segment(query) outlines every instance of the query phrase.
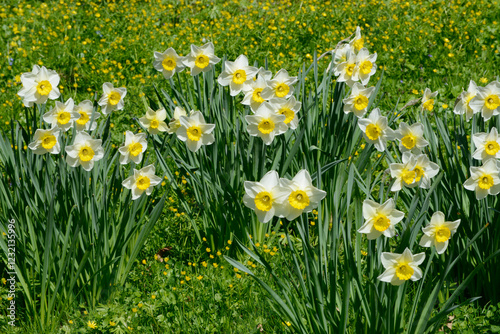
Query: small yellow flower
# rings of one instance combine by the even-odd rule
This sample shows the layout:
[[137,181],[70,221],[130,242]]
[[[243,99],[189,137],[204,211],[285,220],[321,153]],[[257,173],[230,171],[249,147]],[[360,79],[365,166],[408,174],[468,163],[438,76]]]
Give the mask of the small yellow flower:
[[91,328],[92,329],[96,329],[97,327],[97,325],[95,321],[88,321],[87,326]]

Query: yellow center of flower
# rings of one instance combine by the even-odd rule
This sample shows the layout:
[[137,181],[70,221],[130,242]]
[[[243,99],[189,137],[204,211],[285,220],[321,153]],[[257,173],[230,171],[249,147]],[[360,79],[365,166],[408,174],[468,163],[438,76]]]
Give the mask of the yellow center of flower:
[[374,124],[369,124],[366,128],[366,136],[371,140],[377,140],[380,136],[382,132],[381,128],[378,125]]
[[57,142],[57,140],[55,136],[50,134],[45,134],[41,139],[41,144],[44,149],[48,150],[55,146],[55,145]]
[[274,122],[270,119],[262,119],[258,125],[258,130],[263,134],[268,134],[272,132],[274,130],[275,126]]
[[137,156],[142,153],[142,151],[143,147],[141,143],[136,142],[132,142],[129,146],[129,151],[132,156]]
[[80,125],[84,125],[90,120],[89,116],[86,112],[80,111],[79,112],[80,116],[76,123]]
[[264,191],[257,194],[254,200],[257,209],[261,211],[269,211],[272,207],[273,200],[272,195],[268,192]]
[[136,187],[143,191],[149,188],[150,184],[150,180],[149,177],[145,176],[139,176],[136,180]]
[[354,105],[355,109],[360,110],[367,108],[368,104],[369,101],[367,97],[363,95],[358,95],[354,100]]
[[62,111],[57,113],[57,120],[58,124],[64,125],[68,123],[69,122],[71,118],[71,114],[69,112],[65,111]]
[[350,63],[349,65],[348,63],[345,70],[348,76],[352,76],[354,69],[356,65],[355,63]]
[[484,174],[479,178],[478,182],[478,186],[482,189],[486,190],[491,188],[494,184],[492,176],[488,174]]
[[467,94],[466,104],[468,107],[469,108],[470,108],[469,104],[471,100],[475,97],[475,95],[469,94],[468,96]]
[[498,95],[496,95],[490,94],[492,95],[488,95],[485,99],[485,105],[488,109],[493,110],[499,107],[500,105],[500,99]]
[[121,97],[119,93],[115,91],[111,91],[113,92],[109,93],[108,98],[109,103],[114,106],[115,105],[117,105],[121,99]]
[[261,92],[263,91],[263,88],[256,88],[253,92],[252,97],[253,101],[259,103],[261,103],[265,101],[261,96]]
[[151,128],[156,129],[159,127],[159,121],[157,119],[153,119],[152,121],[151,119],[150,126]]
[[286,117],[286,119],[284,121],[285,124],[287,124],[291,122],[295,117],[295,112],[292,110],[288,108],[284,107],[285,108],[281,108],[278,112],[279,114],[287,116]]
[[420,166],[416,165],[414,169],[413,171],[414,171],[416,175],[415,176],[415,182],[419,182],[424,174],[424,169]]
[[431,111],[433,110],[434,104],[434,99],[430,99],[426,101],[423,104],[423,106],[426,110]]
[[363,48],[364,44],[364,39],[362,38],[358,38],[360,39],[355,40],[353,44],[353,45],[357,52],[358,51],[362,48]]
[[281,98],[287,96],[290,90],[290,88],[287,84],[283,83],[281,83],[277,85],[275,89],[276,96]]
[[401,280],[407,280],[411,278],[414,272],[413,268],[412,268],[406,263],[399,263],[396,269],[396,276]]
[[197,56],[195,60],[195,66],[199,68],[203,69],[209,65],[209,57],[205,55],[201,54]]
[[372,66],[372,62],[365,60],[360,65],[360,72],[365,75],[367,75],[371,72]]
[[201,129],[199,126],[195,126],[193,125],[187,129],[187,135],[190,140],[195,141],[199,141],[201,137],[202,133]]
[[175,69],[176,65],[176,60],[172,57],[167,57],[163,59],[162,63],[162,67],[167,71],[172,71]]
[[297,190],[292,192],[289,196],[289,202],[292,207],[299,210],[302,210],[307,207],[310,203],[309,197],[308,196],[304,191],[300,190]]
[[403,182],[409,185],[413,183],[415,181],[416,175],[417,174],[415,171],[411,170],[404,169],[401,175]]
[[451,236],[451,232],[449,228],[445,226],[440,226],[435,229],[435,240],[438,242],[443,242],[447,241],[450,237]]
[[487,141],[485,145],[485,150],[488,155],[496,155],[496,153],[500,150],[500,146],[497,141]]
[[49,81],[45,80],[43,80],[38,83],[36,88],[39,95],[45,96],[48,95],[51,91],[52,90],[52,86]]
[[236,71],[235,71],[233,75],[233,82],[236,84],[243,84],[246,80],[246,73],[244,70],[240,69]]
[[416,136],[410,133],[402,138],[401,141],[401,142],[405,148],[411,150],[416,144]]
[[81,161],[87,162],[91,160],[94,156],[95,153],[94,152],[92,148],[88,145],[85,145],[81,147],[79,151],[79,157]]
[[373,220],[373,226],[377,231],[382,232],[386,230],[390,225],[390,221],[386,216],[382,214],[378,214]]

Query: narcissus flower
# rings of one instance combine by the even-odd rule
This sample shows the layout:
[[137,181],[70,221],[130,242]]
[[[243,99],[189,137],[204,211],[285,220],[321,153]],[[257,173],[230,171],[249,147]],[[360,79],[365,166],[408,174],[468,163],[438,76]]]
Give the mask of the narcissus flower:
[[60,145],[58,139],[60,135],[61,129],[54,126],[51,130],[36,129],[33,140],[28,146],[32,150],[34,154],[40,155],[45,153],[58,154],[60,151]]
[[348,113],[352,112],[359,118],[363,117],[367,110],[369,102],[370,97],[373,92],[375,87],[366,88],[362,85],[358,83],[355,83],[352,88],[351,93],[349,97],[343,100],[344,106],[344,113],[348,114]]
[[87,133],[82,131],[77,133],[75,137],[74,144],[69,146],[66,146],[65,150],[67,155],[66,158],[67,163],[72,167],[77,167],[81,165],[84,170],[89,171],[94,167],[94,162],[99,160],[103,158],[104,154],[104,150],[101,145],[103,140],[99,139],[94,139]]
[[251,136],[257,136],[261,138],[266,145],[270,145],[276,135],[279,135],[287,131],[288,127],[284,122],[286,118],[286,116],[277,113],[269,102],[265,102],[256,110],[255,115],[248,115],[244,117],[248,123],[247,130]]
[[135,164],[139,164],[142,160],[143,154],[147,148],[146,134],[144,133],[133,134],[131,131],[126,131],[126,136],[124,144],[118,149],[121,155],[119,160],[121,164],[127,164],[132,160]]
[[368,118],[363,118],[358,120],[358,125],[363,133],[366,141],[374,145],[377,150],[381,152],[385,151],[386,145],[387,140],[390,140],[394,139],[395,133],[392,129],[387,126],[387,117],[382,117],[378,108],[373,110]]
[[377,58],[377,54],[375,53],[370,55],[369,52],[366,48],[362,48],[356,56],[356,66],[353,72],[352,77],[352,81],[361,81],[362,84],[365,85],[369,82],[370,77],[376,72],[377,66],[375,62]]
[[273,216],[278,216],[282,213],[279,210],[279,204],[283,202],[290,193],[290,192],[280,186],[278,173],[275,171],[270,171],[258,182],[246,181],[244,182],[245,194],[243,198],[244,205],[253,210],[254,210],[260,222],[265,223],[272,219]]
[[337,76],[337,82],[346,82],[347,85],[351,87],[355,82],[353,79],[354,70],[356,66],[356,54],[348,48],[346,55],[346,60],[340,63],[335,67],[334,71],[334,75]]
[[364,46],[364,39],[361,34],[361,30],[359,26],[357,26],[356,29],[354,38],[351,40],[349,44],[353,47],[353,49],[357,52],[363,48]]
[[[79,118],[74,121],[77,131],[93,131],[97,126],[96,120],[100,117],[100,113],[96,112],[94,113],[93,103],[89,100],[84,100],[77,105],[74,109],[75,113],[79,114]],[[92,118],[94,120],[91,122]]]
[[261,95],[265,100],[269,100],[276,97],[279,98],[288,98],[293,94],[294,90],[294,85],[297,81],[297,77],[291,77],[285,69],[280,69],[276,74],[273,79],[267,82],[268,87],[263,90]]
[[106,115],[115,110],[122,110],[124,107],[124,100],[123,100],[127,93],[126,87],[115,88],[112,83],[107,82],[103,84],[103,94],[98,102],[101,107],[102,113]]
[[172,47],[170,47],[162,53],[158,52],[154,52],[154,58],[153,64],[154,68],[162,73],[165,79],[169,79],[176,73],[178,73],[184,70],[185,66],[182,61],[183,61],[183,57],[180,57]]
[[391,188],[391,191],[397,191],[401,190],[403,186],[411,187],[414,184],[417,176],[417,171],[415,171],[416,161],[415,155],[409,154],[403,163],[393,163],[389,165],[391,175],[395,180]]
[[129,177],[122,182],[122,185],[126,188],[132,190],[132,200],[137,200],[144,192],[146,195],[150,195],[153,191],[153,187],[160,183],[162,179],[155,175],[155,167],[151,164],[139,170],[134,169],[134,175]]
[[470,102],[477,94],[477,86],[475,82],[471,80],[467,91],[461,93],[460,98],[456,105],[454,109],[454,113],[460,115],[466,114],[466,120],[469,121],[473,117],[474,111],[470,106]]
[[242,90],[248,90],[253,81],[258,69],[254,67],[248,65],[248,58],[244,55],[240,55],[234,62],[228,61],[225,62],[224,71],[219,75],[218,79],[218,83],[222,86],[230,86],[230,95],[235,96],[239,94]]
[[413,255],[407,247],[402,254],[386,252],[382,252],[381,259],[382,264],[386,270],[377,278],[384,282],[388,282],[392,284],[398,286],[409,280],[416,281],[422,278],[422,270],[418,267],[425,259],[425,253],[421,253]]
[[434,107],[435,102],[435,98],[438,94],[438,91],[434,92],[431,92],[431,90],[427,88],[426,87],[422,100],[422,109],[429,111],[432,111]]
[[[416,160],[415,166],[413,170],[415,173],[415,180],[413,184],[407,186],[409,187],[418,186],[424,189],[429,189],[431,184],[431,178],[435,177],[439,173],[440,167],[435,163],[430,161],[426,154],[419,154],[414,157]],[[410,160],[412,154],[408,152],[404,152],[402,158],[404,163]]]
[[481,112],[483,117],[485,121],[489,120],[493,116],[500,114],[500,84],[498,81],[494,81],[483,87],[479,87],[476,96],[469,102],[469,106],[474,110],[474,113]]
[[202,72],[207,72],[212,69],[214,65],[218,63],[221,59],[214,55],[214,45],[210,42],[200,47],[194,46],[196,45],[191,45],[191,51],[183,60],[183,64],[191,68],[191,76],[195,76]]
[[482,166],[478,167],[470,167],[471,176],[464,184],[465,189],[472,191],[475,191],[477,201],[478,200],[485,198],[488,194],[493,195],[497,195],[500,191],[500,183],[499,172],[496,159],[488,159]]
[[241,103],[245,105],[249,105],[252,111],[255,112],[258,108],[265,100],[262,96],[262,92],[267,86],[266,80],[263,76],[259,76],[256,80],[251,83],[244,92],[245,95]]
[[400,141],[399,146],[400,151],[403,152],[410,151],[415,154],[419,154],[423,148],[429,144],[423,137],[424,129],[422,123],[415,123],[410,126],[403,121],[399,126],[399,130],[395,131],[396,138]]
[[160,132],[164,132],[169,130],[165,120],[167,116],[165,109],[161,108],[155,112],[155,111],[148,107],[148,110],[146,111],[146,115],[138,119],[140,123],[150,134],[156,134]]
[[297,101],[293,95],[290,99],[286,100],[287,99],[275,98],[271,99],[269,102],[274,109],[279,114],[286,116],[284,123],[291,129],[296,129],[298,124],[299,118],[298,120],[297,114],[302,106],[301,102]]
[[445,222],[445,216],[442,212],[438,211],[433,214],[430,222],[427,226],[422,229],[424,233],[420,241],[419,245],[425,247],[430,247],[434,245],[438,254],[441,254],[445,252],[451,237],[456,231],[460,223],[460,219],[453,222]]
[[80,115],[74,111],[74,102],[72,98],[70,98],[64,103],[57,101],[55,103],[55,107],[51,110],[43,115],[44,121],[48,123],[53,127],[57,127],[64,131],[68,131],[72,126],[74,121],[78,119]]
[[181,126],[180,119],[181,116],[188,116],[184,108],[180,107],[175,107],[174,112],[173,119],[169,122],[167,132],[170,134],[175,133],[180,126]]
[[476,147],[476,149],[472,156],[475,159],[479,160],[498,159],[500,158],[500,137],[498,134],[497,130],[494,126],[489,133],[476,133],[472,135],[473,142]]
[[47,99],[57,99],[60,95],[58,87],[60,79],[59,75],[55,71],[47,69],[43,66],[41,68],[37,65],[33,65],[32,72],[23,73],[20,78],[23,87],[17,94],[23,98],[23,104],[27,107],[31,107],[35,104],[42,104],[46,103]]
[[404,218],[404,213],[395,209],[395,204],[393,199],[389,199],[382,205],[370,200],[365,200],[363,203],[363,215],[365,222],[357,232],[367,234],[367,239],[372,240],[377,238],[383,234],[387,237],[392,237],[396,234],[395,225],[398,223]]
[[215,129],[215,124],[207,124],[203,116],[200,111],[193,111],[189,117],[185,116],[180,116],[180,127],[176,130],[176,134],[179,139],[186,142],[188,149],[195,153],[202,145],[209,145],[213,143],[215,139],[211,132]]

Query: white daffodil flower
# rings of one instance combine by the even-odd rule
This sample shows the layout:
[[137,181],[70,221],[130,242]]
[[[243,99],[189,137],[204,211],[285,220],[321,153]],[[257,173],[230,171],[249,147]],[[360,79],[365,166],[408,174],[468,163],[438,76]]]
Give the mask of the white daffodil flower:
[[416,179],[417,175],[417,171],[415,171],[417,160],[415,156],[409,153],[407,155],[403,154],[404,159],[402,163],[393,163],[389,165],[390,172],[392,177],[396,179],[391,187],[391,191],[397,191],[401,190],[403,186],[410,187],[414,186]]
[[274,110],[276,110],[278,114],[285,115],[286,117],[284,123],[291,129],[296,129],[298,124],[299,118],[298,120],[297,114],[302,106],[301,102],[297,101],[293,95],[289,100],[278,98],[274,98],[269,101]]
[[363,117],[367,110],[369,102],[370,97],[373,92],[375,87],[366,88],[362,85],[358,83],[355,83],[352,88],[351,93],[349,97],[343,100],[344,106],[344,113],[347,114],[352,112],[359,118]]
[[154,58],[153,65],[156,70],[162,73],[165,79],[169,79],[176,73],[178,73],[184,70],[185,66],[183,63],[183,57],[180,57],[172,47],[170,47],[162,53],[154,51]]
[[144,133],[133,134],[131,131],[126,131],[126,136],[124,144],[118,149],[121,155],[119,160],[121,164],[127,164],[132,160],[135,164],[139,164],[142,160],[143,154],[147,148],[146,134]]
[[489,133],[476,133],[472,135],[473,142],[476,147],[476,149],[472,156],[475,160],[483,160],[485,161],[489,159],[500,159],[500,137],[498,134],[497,130],[494,126]]
[[371,56],[366,48],[362,48],[356,56],[356,66],[353,71],[352,78],[353,81],[361,81],[362,84],[365,85],[369,82],[370,77],[376,72],[377,66],[375,62],[377,58],[377,53],[371,54]]
[[470,102],[477,94],[477,86],[475,82],[471,80],[468,87],[467,91],[461,93],[460,98],[454,109],[454,113],[460,115],[466,114],[466,120],[468,121],[472,118],[475,111],[470,107]]
[[493,195],[497,195],[500,191],[500,179],[499,174],[500,172],[497,165],[497,161],[494,159],[488,159],[482,166],[478,167],[470,167],[471,176],[464,184],[464,188],[471,191],[475,191],[477,201],[478,200],[485,198],[488,194]]
[[272,76],[272,72],[268,70],[267,71],[264,67],[260,67],[258,70],[258,71],[255,78],[254,79],[255,81],[258,77],[262,77],[265,81],[271,80]]
[[187,113],[184,108],[180,107],[175,107],[174,112],[173,119],[169,122],[167,132],[170,134],[175,133],[177,130],[181,125],[180,120],[181,116],[188,116]]
[[335,67],[334,71],[334,75],[337,76],[337,82],[345,82],[351,88],[355,82],[353,79],[354,70],[356,66],[356,54],[349,48],[346,55],[346,59],[344,62],[340,63]]
[[350,44],[346,43],[341,45],[337,48],[334,51],[333,59],[333,63],[334,67],[338,66],[338,65],[347,61],[349,56],[351,53],[355,55],[355,52],[353,48]]
[[262,96],[262,91],[268,86],[264,77],[265,76],[260,76],[251,84],[250,84],[245,92],[245,95],[241,103],[245,105],[249,105],[252,111],[255,112],[258,108],[265,100]]
[[386,270],[378,277],[379,280],[390,283],[393,285],[398,286],[409,280],[416,281],[422,278],[422,270],[418,267],[425,259],[425,253],[421,253],[413,255],[407,247],[402,254],[386,252],[382,252],[381,259],[382,264]]
[[[96,121],[101,115],[97,112],[94,113],[93,103],[89,100],[84,100],[77,105],[74,109],[75,113],[79,114],[79,118],[74,121],[77,131],[93,131],[98,126]],[[91,124],[92,118],[93,120]]]
[[214,55],[214,45],[210,42],[200,47],[194,46],[196,45],[191,45],[191,52],[182,60],[183,64],[191,69],[191,75],[195,76],[202,72],[207,72],[211,70],[215,64],[217,64],[221,59]]
[[396,234],[395,225],[401,221],[404,217],[404,213],[395,209],[395,204],[393,199],[389,199],[382,205],[370,200],[365,200],[363,203],[363,215],[365,222],[357,232],[367,234],[367,239],[372,240],[381,236],[382,234],[387,237],[392,237]]
[[180,126],[175,132],[177,136],[181,141],[185,141],[189,150],[195,152],[203,145],[209,145],[213,143],[215,139],[211,132],[215,129],[215,124],[207,124],[201,112],[199,111],[192,111],[190,117],[184,116],[180,116]]
[[107,82],[103,84],[103,94],[98,102],[101,107],[102,112],[105,116],[115,110],[122,110],[124,107],[124,98],[127,93],[126,87],[115,88],[112,83]]
[[43,115],[43,120],[48,123],[53,127],[57,127],[65,132],[69,130],[72,126],[74,121],[80,118],[80,114],[74,111],[74,102],[72,98],[70,98],[64,103],[57,101],[55,103],[55,107],[48,112]]
[[58,139],[60,135],[61,129],[54,126],[51,130],[36,129],[33,140],[28,146],[32,150],[34,154],[41,155],[47,153],[56,154],[60,154],[60,144]]
[[87,133],[82,131],[77,133],[75,137],[74,144],[69,146],[66,146],[65,150],[67,155],[66,158],[67,163],[72,167],[77,167],[81,165],[84,170],[89,171],[93,168],[95,162],[103,158],[104,154],[104,150],[101,145],[103,140],[99,139],[94,139]]
[[421,230],[425,233],[424,234],[421,239],[419,245],[423,247],[430,247],[434,245],[438,254],[441,254],[445,252],[451,237],[456,231],[460,223],[460,219],[453,222],[445,222],[445,216],[442,212],[438,211],[433,214],[433,215],[429,224]]
[[222,86],[230,86],[230,96],[236,96],[242,91],[248,90],[253,81],[258,69],[254,67],[248,65],[248,58],[244,55],[240,55],[234,62],[228,61],[225,62],[224,70],[219,76],[217,82]]
[[[407,187],[413,187],[418,185],[421,188],[425,189],[429,189],[431,184],[431,178],[435,177],[439,173],[440,167],[435,163],[430,161],[426,154],[422,154],[415,156],[416,161],[415,166],[413,170],[415,173],[415,182]],[[411,158],[412,153],[408,152],[404,152],[402,158],[404,163],[408,162]]]
[[31,72],[22,73],[20,79],[23,87],[17,94],[23,98],[23,104],[27,107],[31,107],[35,104],[42,104],[46,103],[47,99],[57,99],[60,95],[58,87],[60,79],[59,75],[55,71],[47,69],[42,65],[41,69],[38,65],[34,65]]
[[385,151],[387,143],[387,140],[393,140],[395,136],[395,131],[388,127],[387,122],[387,117],[382,117],[378,108],[373,110],[368,118],[363,118],[358,120],[358,125],[363,132],[365,140],[370,143],[374,145],[377,150],[381,152]]
[[359,26],[357,26],[356,29],[354,38],[349,42],[349,43],[356,52],[357,52],[360,50],[364,47],[364,39],[361,34],[361,30]]
[[438,91],[434,92],[431,92],[431,90],[427,88],[426,88],[424,92],[424,94],[422,98],[422,108],[423,110],[432,111],[434,107],[435,102],[435,98],[438,94]]
[[156,134],[162,132],[169,131],[169,128],[166,123],[165,120],[167,116],[165,109],[161,108],[155,112],[155,111],[148,107],[148,110],[146,111],[146,115],[138,119],[140,123],[150,134]]
[[429,144],[423,137],[424,129],[422,123],[415,123],[410,126],[404,122],[399,124],[399,129],[395,132],[396,138],[400,141],[399,146],[400,151],[403,152],[410,151],[415,154],[419,154],[423,148]]
[[500,114],[500,84],[498,81],[494,81],[483,87],[478,87],[477,94],[469,103],[469,106],[473,109],[474,113],[481,112],[483,117],[485,121],[489,120],[493,116]]
[[132,194],[132,200],[138,199],[144,193],[149,196],[153,192],[153,187],[160,183],[162,179],[155,175],[155,167],[151,164],[139,170],[134,169],[134,175],[129,177],[122,182],[122,185],[126,188],[131,190]]
[[268,86],[262,91],[261,95],[265,100],[269,100],[276,97],[281,98],[289,98],[293,94],[294,90],[294,85],[297,81],[297,77],[290,77],[288,73],[285,69],[280,69],[276,74],[272,80],[267,81]]
[[266,145],[270,145],[276,135],[279,135],[287,131],[288,127],[284,122],[286,118],[286,116],[277,113],[269,102],[263,102],[259,108],[256,111],[254,115],[248,115],[244,117],[248,123],[247,130],[251,136],[257,136],[261,138]]
[[288,195],[282,203],[278,205],[280,213],[279,217],[284,217],[290,221],[298,217],[304,212],[310,212],[317,207],[319,202],[326,196],[326,192],[317,188],[312,185],[312,180],[307,170],[303,169],[298,172],[292,180],[284,179],[280,179],[280,184],[286,191]]
[[246,181],[244,182],[245,194],[243,198],[244,205],[253,210],[256,214],[260,222],[265,223],[271,220],[273,216],[280,216],[281,214],[279,204],[285,200],[290,193],[287,189],[283,189],[280,185],[279,180],[279,175],[275,170],[267,172],[259,182]]

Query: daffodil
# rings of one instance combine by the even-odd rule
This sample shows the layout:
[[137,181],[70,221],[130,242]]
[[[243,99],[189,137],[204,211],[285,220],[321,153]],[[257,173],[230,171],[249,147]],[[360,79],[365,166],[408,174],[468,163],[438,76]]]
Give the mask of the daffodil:
[[98,102],[101,107],[102,113],[106,115],[115,110],[122,110],[124,107],[124,100],[123,100],[127,93],[126,87],[115,88],[112,83],[107,82],[103,84],[103,94]]
[[191,51],[183,60],[183,64],[191,69],[191,75],[195,76],[202,72],[207,72],[212,69],[215,64],[216,64],[221,60],[214,53],[214,45],[210,42],[200,47],[194,46],[196,45],[191,45]]
[[424,129],[422,123],[415,123],[410,126],[404,122],[399,124],[399,129],[395,133],[396,137],[399,141],[399,148],[401,152],[410,151],[415,154],[419,154],[423,148],[429,144],[423,137]]
[[175,107],[174,112],[173,119],[169,122],[167,132],[170,134],[175,133],[180,126],[181,126],[180,119],[181,116],[188,116],[184,108],[180,107]]
[[[435,163],[430,161],[426,154],[420,154],[415,156],[416,163],[413,169],[415,173],[415,180],[413,184],[407,185],[409,187],[413,187],[418,185],[421,188],[426,189],[430,188],[431,182],[431,178],[435,177],[439,173],[440,167]],[[409,152],[405,152],[403,155],[403,163],[408,162],[411,158],[412,154]]]
[[395,209],[395,204],[393,199],[389,199],[382,205],[370,200],[365,200],[363,203],[363,215],[365,222],[357,232],[367,234],[367,238],[371,240],[375,239],[382,235],[382,234],[387,237],[392,237],[396,234],[395,225],[398,223],[404,218],[404,213]]
[[386,141],[394,139],[395,133],[392,129],[388,127],[387,122],[387,117],[382,117],[378,108],[375,108],[370,114],[369,118],[363,118],[358,120],[358,125],[363,133],[366,141],[374,145],[377,150],[381,152],[385,151],[386,147]]
[[255,212],[260,222],[265,223],[271,220],[273,216],[280,216],[281,212],[279,213],[280,205],[287,197],[290,193],[287,189],[283,189],[280,185],[278,173],[275,170],[267,172],[259,182],[247,181],[244,182],[245,194],[243,198],[244,204]]
[[472,117],[475,112],[470,106],[470,102],[477,94],[477,86],[475,82],[471,80],[468,87],[467,91],[461,93],[459,100],[456,105],[454,109],[454,113],[460,115],[466,114],[466,120],[469,121]]
[[155,167],[151,164],[139,170],[134,169],[134,174],[123,181],[122,184],[125,188],[130,189],[132,193],[132,200],[136,200],[144,193],[149,196],[153,192],[153,187],[160,183],[162,179],[155,175]]
[[178,73],[184,70],[185,66],[183,63],[183,57],[180,57],[172,47],[170,47],[162,53],[158,52],[154,52],[154,58],[153,65],[156,70],[162,73],[165,79],[169,79],[176,73]]
[[89,171],[93,168],[95,162],[103,158],[104,154],[104,150],[101,145],[103,140],[98,139],[94,139],[87,133],[82,131],[77,133],[75,137],[73,145],[66,146],[65,150],[67,155],[66,158],[67,163],[72,167],[77,167],[81,165],[84,170]]
[[280,179],[280,184],[283,190],[288,194],[286,198],[282,203],[278,205],[280,213],[280,217],[284,217],[291,221],[299,216],[304,212],[310,212],[317,207],[319,202],[326,196],[326,192],[317,188],[312,185],[312,180],[307,170],[302,169],[298,172],[292,180],[284,179]]
[[417,171],[415,171],[416,161],[415,155],[409,154],[403,163],[393,163],[389,165],[391,175],[395,180],[391,188],[391,191],[397,191],[401,190],[403,186],[411,187],[416,181],[417,175]]
[[500,114],[500,84],[498,81],[494,81],[483,87],[479,87],[476,96],[469,102],[469,106],[473,109],[475,113],[481,112],[483,117],[485,121],[489,120],[493,116]]
[[298,120],[297,114],[302,106],[301,102],[297,101],[293,95],[288,100],[280,98],[274,98],[269,101],[270,104],[277,113],[286,116],[284,123],[291,129],[296,129],[298,124]]
[[100,117],[100,113],[94,112],[93,103],[89,100],[84,100],[77,105],[74,109],[75,113],[79,114],[79,118],[74,121],[77,131],[93,131],[97,126],[96,120]]
[[265,100],[262,96],[262,92],[267,86],[266,80],[264,76],[259,76],[254,82],[250,84],[246,90],[244,91],[245,95],[241,103],[245,105],[249,105],[252,111],[255,112],[258,108]]
[[234,62],[228,61],[225,62],[224,71],[219,75],[218,79],[218,83],[222,86],[230,86],[230,95],[235,96],[239,94],[242,90],[247,90],[252,83],[255,76],[258,70],[257,68],[248,65],[248,58],[244,55],[240,55]]
[[359,26],[357,26],[356,29],[354,38],[349,42],[349,43],[356,52],[360,51],[364,46],[364,39],[361,34],[361,30]]
[[377,54],[375,53],[370,55],[369,52],[366,48],[362,48],[356,56],[356,66],[353,72],[352,77],[352,81],[361,81],[362,84],[365,85],[369,82],[370,77],[376,72],[377,66],[375,62],[377,58]]
[[351,93],[349,97],[343,100],[344,106],[344,113],[348,114],[348,113],[352,112],[359,118],[363,117],[367,110],[369,102],[370,97],[373,92],[375,87],[366,88],[362,85],[358,83],[355,83],[352,88]]
[[424,94],[422,98],[422,109],[429,111],[432,111],[434,107],[435,102],[435,98],[438,94],[438,91],[434,92],[431,92],[431,90],[427,88],[426,88],[424,92]]
[[74,111],[74,102],[72,98],[70,98],[64,103],[57,101],[55,103],[55,107],[48,112],[43,115],[44,121],[48,123],[53,127],[57,127],[64,131],[68,131],[72,126],[74,121],[78,119],[80,115]]
[[271,80],[272,76],[272,72],[268,70],[267,71],[264,67],[260,67],[258,70],[257,74],[256,72],[256,77],[253,79],[255,80],[259,77],[261,77],[267,81],[267,80]]
[[126,131],[126,136],[124,144],[119,148],[120,155],[120,164],[127,164],[132,160],[135,164],[139,164],[142,159],[144,153],[147,148],[146,134],[144,133],[133,134],[131,131]]
[[180,140],[185,141],[189,150],[195,152],[203,145],[209,145],[213,143],[215,139],[211,132],[215,129],[215,124],[207,124],[201,112],[199,111],[193,111],[189,117],[185,116],[180,116],[180,126],[175,132],[177,136]]
[[268,87],[263,90],[261,95],[265,100],[269,100],[276,97],[281,98],[288,98],[293,94],[294,90],[294,85],[297,81],[297,77],[291,77],[285,69],[280,69],[276,74],[273,79],[267,82]]
[[337,76],[337,82],[345,82],[351,88],[355,82],[353,78],[354,71],[356,67],[356,54],[350,49],[348,49],[346,55],[346,60],[336,66],[334,70],[334,75]]
[[476,149],[472,156],[474,159],[487,161],[486,160],[494,158],[495,159],[500,159],[500,137],[498,134],[497,130],[494,126],[489,133],[476,133],[472,135],[473,142],[476,147]]
[[335,67],[342,63],[346,62],[348,59],[348,57],[351,53],[355,55],[355,52],[353,48],[350,44],[346,43],[339,45],[334,51],[333,58],[333,64]]
[[165,120],[167,116],[165,109],[161,108],[155,112],[155,111],[148,107],[148,110],[146,111],[146,115],[138,119],[140,123],[150,134],[156,134],[160,132],[164,132],[169,130]]
[[382,265],[386,270],[377,278],[382,281],[390,283],[393,285],[398,286],[409,280],[416,281],[422,278],[422,270],[418,267],[425,259],[425,253],[421,253],[413,255],[407,247],[402,254],[386,252],[382,252],[381,259]]
[[247,130],[251,136],[257,136],[261,138],[266,145],[270,145],[276,135],[279,135],[287,131],[288,127],[284,122],[287,116],[278,114],[269,102],[264,102],[256,111],[254,115],[248,115],[244,117],[248,123]]
[[56,154],[60,153],[60,144],[58,139],[60,135],[61,129],[54,126],[51,130],[36,129],[33,140],[28,146],[33,152],[35,154],[39,155],[47,153]]
[[456,231],[460,223],[460,219],[450,222],[445,221],[445,216],[442,212],[438,211],[433,214],[430,222],[427,226],[422,229],[424,234],[421,239],[419,245],[423,247],[430,247],[434,245],[438,254],[441,254],[445,252],[451,237]]
[[23,87],[17,94],[23,98],[23,104],[27,107],[31,107],[35,104],[44,104],[49,99],[57,99],[60,95],[58,87],[60,79],[59,75],[55,71],[47,69],[42,65],[41,69],[38,65],[34,65],[31,72],[22,73],[20,79]]
[[471,176],[464,184],[464,188],[471,191],[475,191],[476,197],[477,201],[478,200],[485,198],[488,194],[493,195],[497,195],[500,191],[500,184],[499,171],[496,159],[488,159],[482,166],[478,167],[470,167]]

